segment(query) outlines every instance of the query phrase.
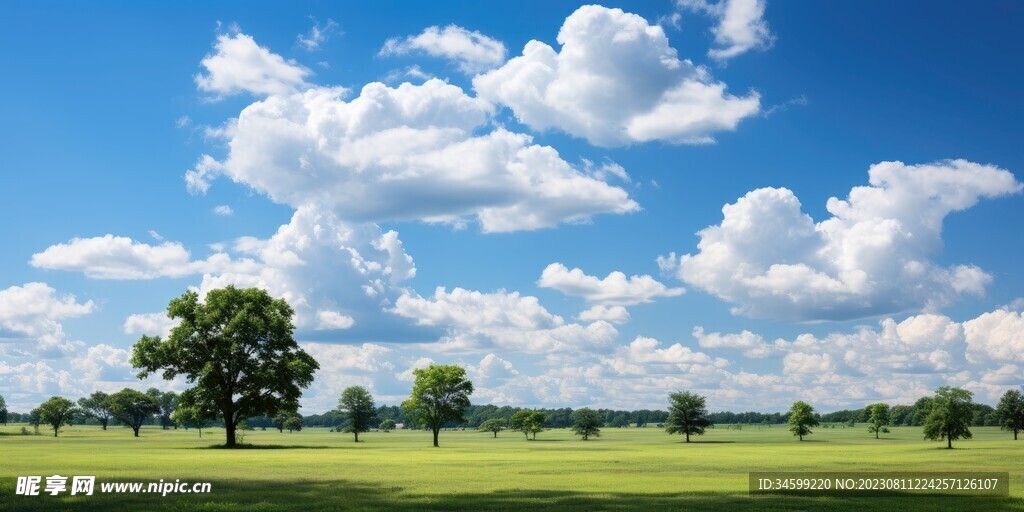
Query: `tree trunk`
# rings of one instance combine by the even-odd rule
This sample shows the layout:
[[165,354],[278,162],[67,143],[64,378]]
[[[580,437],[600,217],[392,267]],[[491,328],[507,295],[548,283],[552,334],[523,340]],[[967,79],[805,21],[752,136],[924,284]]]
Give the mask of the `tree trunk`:
[[799,441],[802,441],[802,434],[798,434]]
[[951,441],[951,436],[947,435],[947,449],[951,449],[952,448]]
[[107,421],[106,419],[102,421],[102,430],[107,430],[108,420]]
[[879,439],[879,434],[877,429],[875,432],[876,436],[876,439]]
[[1019,431],[1015,429],[1014,432],[1014,439],[1015,441],[1018,440],[1018,433]]
[[[496,438],[497,434],[497,431],[494,431],[493,433],[493,437]],[[1015,435],[1016,437],[1016,434]]]
[[534,432],[532,438],[534,441],[536,438],[536,432]]
[[357,443],[359,442],[358,435],[358,431],[355,431],[354,434],[355,438],[355,442]]
[[199,432],[199,436],[201,440],[202,437],[202,429],[200,428],[198,430]]
[[234,415],[228,412],[225,416],[226,440],[226,447],[230,448],[234,448],[236,445],[236,426],[234,422]]
[[58,434],[59,426],[55,426],[54,429],[54,437],[58,437]]
[[435,447],[439,447],[438,439],[439,435],[439,428],[434,428],[433,431],[433,446]]
[[689,432],[686,432],[685,435],[685,442],[688,443],[690,442],[690,436]]
[[139,433],[141,426],[135,426],[133,425],[134,438],[135,437],[139,437]]

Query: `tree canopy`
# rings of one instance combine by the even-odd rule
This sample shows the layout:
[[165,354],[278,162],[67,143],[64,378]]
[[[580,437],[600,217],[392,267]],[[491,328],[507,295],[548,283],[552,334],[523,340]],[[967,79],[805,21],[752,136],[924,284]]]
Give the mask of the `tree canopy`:
[[103,430],[107,430],[108,424],[112,416],[107,400],[109,395],[101,391],[96,391],[89,396],[79,399],[78,404],[82,412],[100,422]]
[[493,418],[485,421],[479,426],[479,430],[483,432],[489,432],[493,433],[493,437],[496,438],[498,433],[505,429],[505,421],[497,418]]
[[201,439],[203,429],[209,427],[212,423],[211,418],[214,416],[208,411],[204,411],[194,406],[192,407],[177,407],[172,414],[172,418],[175,423],[185,428],[196,428]]
[[711,421],[707,418],[706,398],[689,392],[677,392],[669,394],[669,416],[666,422],[666,431],[670,434],[685,434],[685,442],[690,442],[690,435],[703,435],[706,428],[712,425]]
[[573,422],[572,429],[575,434],[581,436],[581,440],[586,441],[591,437],[600,437],[600,428],[603,424],[601,417],[598,412],[588,408],[580,408],[572,413],[572,418]]
[[882,403],[876,403],[866,406],[869,414],[868,422],[869,424],[868,431],[874,434],[877,440],[879,437],[879,433],[889,433],[888,426],[890,422],[890,408],[888,404]]
[[54,437],[57,437],[59,431],[63,426],[71,424],[74,415],[80,412],[72,401],[62,397],[54,396],[42,404],[38,407],[39,417],[39,422],[51,426],[54,432]]
[[296,414],[288,417],[284,422],[283,428],[288,430],[290,433],[294,431],[301,431],[302,427],[302,417]]
[[1014,440],[1018,440],[1018,435],[1020,431],[1024,430],[1024,394],[1017,390],[1008,390],[1001,398],[996,410],[996,412],[1001,428],[1005,430],[1012,431],[1014,435]]
[[464,422],[464,409],[470,405],[469,398],[474,388],[472,383],[467,379],[465,369],[456,365],[435,365],[413,370],[415,379],[410,398],[401,404],[422,426],[429,427],[433,433],[433,447],[439,447],[438,440],[440,430],[446,422]]
[[930,440],[936,440],[947,439],[947,448],[952,449],[952,441],[960,439],[971,439],[973,436],[969,428],[974,412],[972,399],[973,393],[964,389],[947,386],[943,386],[936,390],[936,394],[931,401],[931,408],[924,421],[924,438]]
[[6,404],[4,397],[0,394],[0,423],[7,424],[8,420],[8,412]]
[[135,437],[139,437],[140,429],[147,419],[160,412],[160,403],[155,397],[130,388],[126,388],[118,392],[111,394],[107,401],[113,416],[122,423],[131,427]]
[[788,424],[791,426],[789,430],[802,441],[803,437],[812,433],[811,428],[819,425],[819,421],[812,406],[802,401],[797,401],[792,406],[789,412],[789,417]]
[[293,310],[285,300],[272,298],[266,291],[256,288],[241,289],[229,286],[208,292],[203,303],[197,293],[189,291],[169,303],[168,316],[179,321],[166,340],[156,337],[144,336],[134,345],[131,363],[141,370],[138,377],[143,378],[156,373],[169,380],[181,375],[194,385],[178,400],[181,407],[213,408],[219,412],[226,429],[226,446],[236,446],[237,425],[246,418],[274,414],[282,410],[297,410],[302,390],[310,385],[319,366],[313,358],[299,347],[294,338]]
[[524,410],[514,413],[510,419],[509,423],[511,430],[521,432],[529,439],[532,433],[534,441],[536,438],[536,434],[543,431],[543,425],[546,419],[545,413],[538,410]]
[[339,402],[339,409],[348,416],[344,425],[344,432],[354,433],[355,442],[359,442],[359,433],[369,431],[372,423],[376,418],[376,408],[372,397],[366,388],[359,386],[352,386],[343,390]]

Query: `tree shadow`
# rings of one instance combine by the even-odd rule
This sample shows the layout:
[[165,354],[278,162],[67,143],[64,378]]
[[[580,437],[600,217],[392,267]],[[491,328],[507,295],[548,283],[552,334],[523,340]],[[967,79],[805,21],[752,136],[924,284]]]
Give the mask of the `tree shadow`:
[[0,510],[76,510],[106,512],[114,510],[199,510],[219,512],[297,510],[305,512],[345,510],[380,511],[408,510],[427,511],[499,511],[535,508],[565,511],[689,510],[716,511],[748,511],[828,510],[834,512],[861,512],[903,510],[930,512],[953,510],[999,510],[1024,511],[1024,499],[937,496],[841,497],[760,495],[752,496],[744,492],[616,493],[534,489],[516,489],[479,493],[441,493],[429,494],[407,491],[404,487],[380,485],[342,480],[320,481],[232,481],[212,482],[212,492],[205,494],[104,494],[99,491],[101,482],[110,481],[99,477],[94,496],[13,496],[14,484],[11,480],[0,481],[0,493],[8,498],[0,502]]
[[269,444],[238,444],[233,447],[229,447],[223,444],[218,444],[200,447],[187,447],[182,449],[211,450],[275,450],[298,449],[341,449],[340,447],[336,447],[324,445],[291,445]]

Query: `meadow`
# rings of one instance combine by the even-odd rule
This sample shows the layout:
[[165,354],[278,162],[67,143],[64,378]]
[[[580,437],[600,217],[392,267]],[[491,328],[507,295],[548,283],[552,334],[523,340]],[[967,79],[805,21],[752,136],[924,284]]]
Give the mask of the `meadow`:
[[[246,449],[226,450],[213,446],[223,442],[223,430],[175,430],[145,427],[137,439],[124,427],[75,426],[66,428],[59,437],[17,435],[21,425],[0,426],[0,510],[205,510],[209,511],[332,510],[521,510],[531,508],[562,510],[830,510],[838,511],[903,510],[1024,510],[1024,443],[993,427],[974,427],[974,440],[957,442],[953,451],[944,449],[944,443],[923,441],[920,427],[897,427],[876,441],[862,424],[852,428],[822,428],[800,443],[781,425],[729,429],[719,426],[688,444],[655,428],[603,429],[601,437],[584,443],[566,430],[544,431],[532,442],[511,431],[493,435],[474,431],[443,431],[440,448],[431,448],[431,433],[422,431],[369,432],[357,445],[350,435],[315,428],[298,432],[246,431]],[[747,495],[748,471],[792,471],[974,470],[1011,472],[1010,498],[965,498],[918,496],[839,498]],[[99,482],[176,480],[213,483],[211,494],[158,495],[14,496],[17,475],[95,475]]]

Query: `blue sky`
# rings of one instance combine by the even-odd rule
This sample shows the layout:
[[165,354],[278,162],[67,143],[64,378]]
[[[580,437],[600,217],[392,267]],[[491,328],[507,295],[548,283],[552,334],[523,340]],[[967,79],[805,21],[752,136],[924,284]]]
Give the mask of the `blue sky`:
[[[654,407],[678,387],[702,391],[713,409],[777,410],[800,398],[829,410],[879,400],[904,403],[942,384],[966,386],[988,403],[1024,378],[1021,249],[1021,86],[1019,25],[1024,9],[1014,4],[780,2],[667,0],[593,5],[559,2],[452,4],[223,3],[180,7],[111,2],[96,8],[63,1],[5,4],[0,44],[11,73],[0,85],[6,122],[0,128],[5,250],[0,253],[0,391],[15,410],[26,410],[47,396],[152,384],[182,390],[186,383],[137,382],[124,358],[137,336],[167,330],[158,313],[181,292],[231,283],[264,286],[298,304],[298,336],[324,367],[304,401],[305,411],[328,410],[345,385],[366,384],[380,401],[395,403],[409,390],[408,369],[428,361],[462,363],[479,382],[476,402],[539,406]],[[829,198],[847,199],[854,187],[871,187],[845,208],[827,209]]]

